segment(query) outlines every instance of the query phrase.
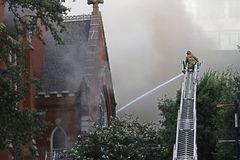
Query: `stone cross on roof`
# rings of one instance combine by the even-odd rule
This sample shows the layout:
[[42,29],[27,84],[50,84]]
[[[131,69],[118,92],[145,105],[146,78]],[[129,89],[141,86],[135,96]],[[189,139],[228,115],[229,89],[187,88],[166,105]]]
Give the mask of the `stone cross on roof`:
[[88,0],[88,4],[91,5],[89,4],[93,4],[93,10],[92,14],[94,15],[98,15],[99,13],[99,9],[98,4],[101,4],[105,2],[102,0]]
[[88,0],[88,4],[97,4],[104,3],[104,1],[102,0]]

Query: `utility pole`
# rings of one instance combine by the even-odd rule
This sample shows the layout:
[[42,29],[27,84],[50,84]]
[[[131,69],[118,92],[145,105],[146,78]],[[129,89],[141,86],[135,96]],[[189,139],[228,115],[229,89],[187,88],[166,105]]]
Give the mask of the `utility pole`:
[[234,124],[235,130],[235,131],[236,136],[235,134],[236,138],[235,136],[236,150],[236,159],[239,160],[240,160],[239,157],[240,157],[239,152],[239,134],[238,119],[238,104],[236,99],[234,99],[234,107],[233,105],[234,109],[234,122],[235,126]]

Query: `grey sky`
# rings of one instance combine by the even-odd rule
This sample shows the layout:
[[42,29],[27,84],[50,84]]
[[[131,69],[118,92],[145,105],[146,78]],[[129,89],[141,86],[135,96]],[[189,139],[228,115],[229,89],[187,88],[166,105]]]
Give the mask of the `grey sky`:
[[[222,70],[226,68],[230,65],[233,65],[239,69],[240,54],[234,48],[236,43],[240,42],[240,11],[236,6],[240,6],[239,0],[143,0],[105,0],[104,4],[100,5],[100,9],[102,13],[106,36],[115,93],[116,99],[119,107],[123,106],[138,96],[177,75],[181,72],[181,62],[185,57],[186,50],[190,50],[203,61],[203,66],[201,69],[201,73],[209,69]],[[165,95],[174,96],[176,89],[180,88],[181,79],[170,84],[147,97],[143,100],[136,103],[127,109],[122,113],[135,113],[141,118],[149,120],[157,120],[159,113],[157,109],[157,99]],[[91,6],[87,6],[87,0],[76,0],[76,3],[71,0],[66,0],[66,5],[72,9],[70,15],[87,14],[91,13]],[[217,49],[234,49],[233,53],[215,53],[209,50]]]

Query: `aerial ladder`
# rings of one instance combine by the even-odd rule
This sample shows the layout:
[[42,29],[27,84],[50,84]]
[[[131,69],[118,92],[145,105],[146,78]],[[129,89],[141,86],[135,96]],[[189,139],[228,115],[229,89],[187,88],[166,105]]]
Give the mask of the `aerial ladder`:
[[181,92],[181,96],[180,107],[178,111],[177,127],[176,134],[176,142],[174,146],[173,153],[173,160],[197,160],[197,154],[196,133],[196,123],[197,119],[196,114],[196,93],[197,85],[196,83],[197,79],[198,65],[195,65],[194,70],[188,72],[186,68],[186,71],[182,85]]

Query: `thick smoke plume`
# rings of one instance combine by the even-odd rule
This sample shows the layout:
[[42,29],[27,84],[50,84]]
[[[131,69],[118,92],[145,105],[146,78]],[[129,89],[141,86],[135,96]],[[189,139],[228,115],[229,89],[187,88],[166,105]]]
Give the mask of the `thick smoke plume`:
[[[203,63],[201,73],[209,69],[217,70],[221,70],[233,64],[237,65],[240,59],[240,55],[237,51],[230,54],[213,52],[213,49],[218,48],[218,45],[209,39],[198,19],[194,19],[192,14],[186,4],[187,0],[123,0],[119,1],[107,1],[99,7],[102,12],[110,61],[113,79],[113,83],[118,106],[120,108],[145,92],[168,80],[172,77],[179,74],[182,68],[181,61],[185,59],[185,54],[187,50],[191,50]],[[159,118],[159,112],[157,109],[157,99],[166,95],[173,97],[175,96],[176,90],[180,88],[181,81],[179,80],[162,88],[154,94],[149,96],[130,107],[126,112],[135,113],[147,120],[151,119],[155,120]],[[208,2],[198,1],[202,3],[201,8],[214,8],[214,15],[222,15],[224,8],[219,7],[224,0],[215,1],[210,3]],[[77,10],[73,8],[71,14],[77,14]],[[202,10],[208,18],[208,13]],[[86,6],[84,1],[81,6]],[[216,25],[215,28],[223,28]]]
[[[237,64],[236,55],[234,54],[229,55],[217,54],[210,50],[217,48],[216,44],[210,40],[202,28],[193,20],[192,15],[188,12],[183,0],[150,0],[146,1],[142,0],[133,0],[131,1],[122,1],[116,4],[112,4],[112,8],[107,11],[103,9],[107,39],[109,51],[110,61],[112,68],[115,91],[119,108],[145,92],[166,81],[173,76],[181,73],[181,61],[185,59],[185,54],[187,50],[191,50],[203,63],[202,68],[202,72],[209,68],[216,69],[224,68],[232,64]],[[176,90],[180,88],[181,82],[177,81],[170,84],[156,93],[133,105],[127,112],[136,113],[145,119],[158,119],[157,103],[157,99],[165,95],[174,96]],[[224,59],[225,55],[228,59]],[[237,56],[239,61],[240,56]]]

